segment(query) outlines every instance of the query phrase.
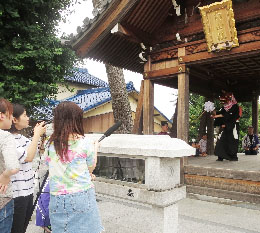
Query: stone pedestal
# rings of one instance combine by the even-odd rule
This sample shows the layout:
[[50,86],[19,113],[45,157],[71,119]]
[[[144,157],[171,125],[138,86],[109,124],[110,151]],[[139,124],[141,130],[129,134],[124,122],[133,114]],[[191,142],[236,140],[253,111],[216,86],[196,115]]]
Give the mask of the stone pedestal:
[[178,158],[166,158],[152,157],[148,157],[145,161],[145,183],[147,186],[148,190],[153,190],[160,191],[169,189],[173,188],[180,183],[180,159]]
[[[145,180],[144,184],[123,181],[99,177],[94,182],[97,195],[102,211],[106,210],[111,212],[108,216],[106,213],[103,222],[112,221],[115,225],[113,232],[136,233],[148,232],[155,233],[173,233],[177,232],[178,226],[178,209],[177,202],[186,197],[186,187],[180,184],[180,158],[184,156],[189,156],[195,153],[195,149],[190,146],[180,139],[173,139],[168,136],[154,135],[113,135],[101,142],[98,155],[101,156],[145,160]],[[97,139],[101,136],[95,135],[90,135],[93,139]]]

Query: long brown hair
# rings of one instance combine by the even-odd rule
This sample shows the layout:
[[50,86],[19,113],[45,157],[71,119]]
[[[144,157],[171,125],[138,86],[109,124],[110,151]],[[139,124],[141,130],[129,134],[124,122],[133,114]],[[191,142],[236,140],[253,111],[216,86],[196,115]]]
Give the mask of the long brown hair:
[[83,111],[79,106],[72,102],[67,101],[60,103],[54,110],[54,120],[53,122],[54,126],[54,131],[50,138],[49,143],[50,143],[54,142],[54,146],[57,154],[59,155],[61,160],[66,161],[67,161],[68,142],[69,136],[73,134],[84,135],[83,122]]

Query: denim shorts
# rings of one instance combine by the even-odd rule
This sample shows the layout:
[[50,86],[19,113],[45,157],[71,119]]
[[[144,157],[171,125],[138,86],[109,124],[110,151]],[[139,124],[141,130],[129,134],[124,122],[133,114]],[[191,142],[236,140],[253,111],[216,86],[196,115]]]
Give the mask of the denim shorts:
[[61,195],[51,195],[50,198],[49,211],[52,230],[52,233],[101,233],[104,229],[102,226],[97,204],[95,194],[94,187],[86,191],[71,194]]
[[11,231],[12,224],[13,220],[14,206],[14,201],[12,200],[6,204],[0,211],[0,232],[3,233],[10,233]]

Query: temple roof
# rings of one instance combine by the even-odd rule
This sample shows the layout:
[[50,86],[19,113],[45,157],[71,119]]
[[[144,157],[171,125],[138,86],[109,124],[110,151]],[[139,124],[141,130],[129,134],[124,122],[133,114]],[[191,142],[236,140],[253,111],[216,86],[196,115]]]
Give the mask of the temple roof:
[[[77,55],[83,58],[89,58],[140,73],[144,73],[144,79],[149,79],[155,83],[174,88],[178,88],[178,73],[183,72],[189,73],[189,90],[209,98],[216,98],[220,93],[222,88],[234,93],[239,101],[251,101],[255,96],[260,95],[260,12],[260,5],[258,0],[233,0],[232,3],[239,46],[235,48],[220,51],[208,52],[206,39],[198,7],[207,6],[212,3],[221,1],[207,0],[203,1],[197,0],[182,1],[176,0],[103,0],[100,8],[94,10],[94,19],[84,19],[84,25],[78,28],[78,34],[70,42]],[[176,5],[180,6],[180,11],[178,12]],[[146,64],[146,72],[144,72],[144,64]],[[184,49],[184,54],[178,52]]]
[[65,80],[70,81],[76,83],[85,84],[98,87],[108,87],[108,83],[90,74],[89,75],[88,69],[84,68],[74,68],[73,73],[73,75],[64,77]]
[[[161,25],[167,17],[169,12],[173,8],[171,0],[143,0],[139,1],[135,0],[123,0],[125,1],[113,0],[107,1],[103,1],[102,7],[93,11],[94,17],[93,19],[86,18],[83,22],[83,26],[78,26],[77,31],[78,34],[72,38],[71,43],[72,46],[80,57],[87,57],[95,60],[104,62],[136,72],[143,73],[143,62],[139,57],[139,55],[142,51],[141,43],[148,44],[152,43],[151,37]],[[87,40],[89,44],[88,48],[84,49],[85,45],[83,45]]]

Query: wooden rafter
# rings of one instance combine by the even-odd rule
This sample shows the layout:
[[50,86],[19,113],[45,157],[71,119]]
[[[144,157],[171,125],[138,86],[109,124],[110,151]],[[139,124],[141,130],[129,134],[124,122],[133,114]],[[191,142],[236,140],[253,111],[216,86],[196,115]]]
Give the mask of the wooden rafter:
[[129,25],[120,24],[119,34],[126,36],[128,39],[133,41],[137,43],[142,43],[146,44],[151,45],[155,43],[155,40],[153,40],[151,34],[148,33],[141,30],[140,29],[133,26]]

